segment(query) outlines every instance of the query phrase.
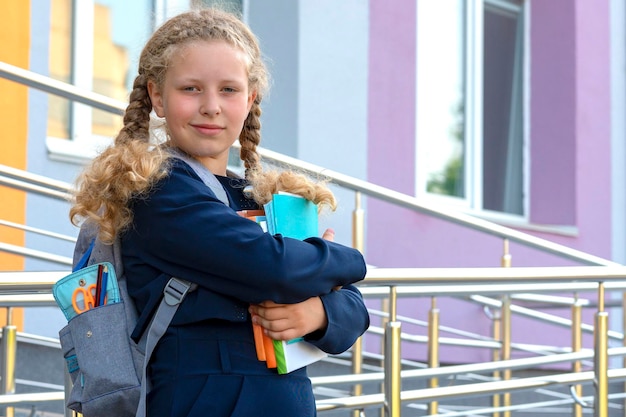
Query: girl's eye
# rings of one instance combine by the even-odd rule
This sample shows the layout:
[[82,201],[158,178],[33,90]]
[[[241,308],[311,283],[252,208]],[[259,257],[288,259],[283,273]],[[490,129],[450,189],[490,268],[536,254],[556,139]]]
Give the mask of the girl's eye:
[[183,88],[183,91],[197,91],[198,89],[196,87],[190,86],[188,86]]
[[235,88],[229,87],[224,87],[223,90],[224,92],[229,93],[233,93],[237,91]]

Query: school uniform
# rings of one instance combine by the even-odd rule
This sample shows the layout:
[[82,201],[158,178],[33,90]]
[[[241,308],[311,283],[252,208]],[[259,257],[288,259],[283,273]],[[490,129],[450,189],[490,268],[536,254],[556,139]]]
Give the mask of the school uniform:
[[[145,329],[157,305],[166,282],[173,276],[197,283],[199,287],[185,298],[166,333],[157,346],[149,366],[149,375],[152,386],[147,403],[148,417],[243,416],[268,415],[295,416],[315,416],[315,405],[310,382],[304,368],[285,375],[279,375],[256,357],[248,305],[268,300],[283,303],[295,303],[320,295],[328,320],[327,329],[305,336],[306,340],[331,354],[346,351],[368,327],[369,319],[361,294],[352,284],[364,278],[366,269],[362,255],[357,250],[315,237],[301,241],[263,232],[259,225],[238,215],[235,211],[259,208],[242,194],[245,180],[216,176],[228,196],[228,205],[224,204],[185,162],[172,157],[169,175],[157,183],[146,196],[139,196],[132,201],[133,224],[122,236],[122,254],[129,293],[135,302],[140,316],[134,337],[138,338]],[[329,291],[333,286],[344,286],[341,291]]]

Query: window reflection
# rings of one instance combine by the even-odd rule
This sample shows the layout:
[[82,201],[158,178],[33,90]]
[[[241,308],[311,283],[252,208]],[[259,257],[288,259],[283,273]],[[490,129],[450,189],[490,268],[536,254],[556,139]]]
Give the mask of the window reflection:
[[426,184],[426,190],[431,193],[460,197],[465,197],[464,173],[465,167],[464,91],[464,0],[445,0],[443,1],[419,1],[418,6],[417,33],[417,104],[418,174]]

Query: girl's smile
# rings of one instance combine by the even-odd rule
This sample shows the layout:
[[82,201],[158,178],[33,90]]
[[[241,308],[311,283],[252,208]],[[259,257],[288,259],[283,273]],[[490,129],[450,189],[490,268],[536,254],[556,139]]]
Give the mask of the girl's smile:
[[222,126],[213,124],[190,124],[201,134],[203,134],[207,136],[215,136],[221,133],[224,129]]

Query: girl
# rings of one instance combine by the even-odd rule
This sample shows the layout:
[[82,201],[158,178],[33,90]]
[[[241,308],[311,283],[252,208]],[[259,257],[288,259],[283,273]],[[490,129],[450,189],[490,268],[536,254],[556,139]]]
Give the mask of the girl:
[[[328,189],[289,172],[279,174],[262,170],[256,148],[260,141],[260,103],[268,83],[256,38],[236,16],[212,9],[187,12],[169,20],[156,31],[144,48],[122,128],[113,145],[100,154],[79,178],[75,203],[69,214],[75,225],[82,221],[99,226],[99,239],[108,244],[120,238],[129,293],[134,299],[140,316],[135,336],[139,337],[148,324],[169,277],[175,276],[198,284],[198,288],[187,296],[154,352],[148,371],[152,387],[147,400],[147,416],[314,416],[316,412],[311,385],[304,368],[282,376],[256,359],[251,321],[260,324],[272,339],[285,340],[300,336],[330,354],[346,351],[370,324],[360,292],[352,284],[364,278],[366,269],[360,252],[332,242],[332,230],[303,241],[265,234],[257,224],[238,215],[236,211],[260,208],[278,189],[298,193],[319,204],[334,207],[334,200]],[[245,165],[245,180],[227,173],[228,151],[238,137],[241,144],[240,156]],[[150,111],[164,119],[167,139],[161,145],[150,138]],[[196,165],[220,186],[218,192],[206,186],[192,166]],[[242,190],[251,184],[253,199]]]

